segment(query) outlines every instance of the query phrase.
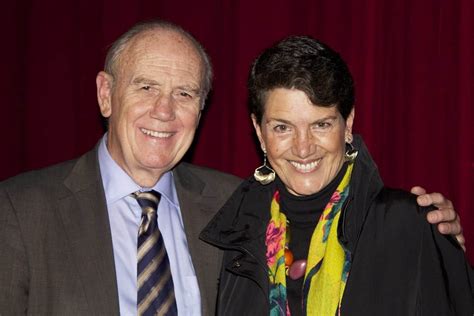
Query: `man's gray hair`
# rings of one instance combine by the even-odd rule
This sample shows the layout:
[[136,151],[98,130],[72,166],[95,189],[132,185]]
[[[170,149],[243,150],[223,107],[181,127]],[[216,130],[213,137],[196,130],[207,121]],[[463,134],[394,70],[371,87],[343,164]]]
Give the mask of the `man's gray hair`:
[[159,19],[155,19],[138,23],[133,26],[126,32],[119,37],[110,47],[106,56],[104,70],[111,75],[115,77],[117,64],[122,52],[124,51],[130,41],[138,35],[148,31],[159,29],[174,31],[189,40],[200,56],[204,70],[203,76],[201,80],[201,106],[204,106],[204,103],[212,85],[212,79],[213,75],[211,62],[209,57],[202,45],[195,39],[195,37],[181,27],[173,23]]

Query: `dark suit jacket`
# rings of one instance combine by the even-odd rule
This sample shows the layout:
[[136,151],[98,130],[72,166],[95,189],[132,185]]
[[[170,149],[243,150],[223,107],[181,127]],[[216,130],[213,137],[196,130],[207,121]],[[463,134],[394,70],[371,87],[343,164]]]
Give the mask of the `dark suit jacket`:
[[[119,308],[112,242],[104,193],[98,165],[97,151],[93,150],[76,160],[63,163],[44,169],[23,174],[0,183],[0,315],[17,315],[26,313],[34,315],[119,315]],[[217,285],[221,256],[219,251],[197,239],[200,231],[224,203],[240,182],[238,178],[215,171],[182,163],[173,171],[189,247],[201,293],[203,315],[214,315]]]

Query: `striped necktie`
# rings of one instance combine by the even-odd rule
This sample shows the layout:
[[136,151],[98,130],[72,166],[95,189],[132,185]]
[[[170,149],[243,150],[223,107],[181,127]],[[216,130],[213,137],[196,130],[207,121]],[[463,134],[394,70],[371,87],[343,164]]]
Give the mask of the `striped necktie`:
[[177,309],[169,261],[162,236],[159,230],[157,220],[157,208],[161,195],[155,191],[150,191],[146,192],[135,192],[133,195],[137,200],[142,210],[142,217],[138,233],[138,247],[137,286],[138,290],[137,299],[137,307],[138,315],[177,315]]

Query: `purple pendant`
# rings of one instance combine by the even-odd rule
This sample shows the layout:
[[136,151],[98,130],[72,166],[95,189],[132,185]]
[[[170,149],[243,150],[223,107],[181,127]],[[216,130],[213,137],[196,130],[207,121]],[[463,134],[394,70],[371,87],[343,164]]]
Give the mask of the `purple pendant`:
[[293,280],[296,280],[304,276],[306,268],[307,260],[303,259],[301,259],[293,262],[289,268],[288,272],[288,276]]

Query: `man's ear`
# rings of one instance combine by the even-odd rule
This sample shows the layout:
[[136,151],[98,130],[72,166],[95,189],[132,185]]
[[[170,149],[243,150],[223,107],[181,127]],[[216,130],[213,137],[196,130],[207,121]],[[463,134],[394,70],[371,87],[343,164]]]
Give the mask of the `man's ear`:
[[97,96],[100,110],[103,117],[108,118],[112,113],[111,99],[112,93],[113,81],[113,77],[109,74],[103,71],[102,71],[97,74],[96,80],[97,92]]
[[251,114],[251,119],[253,123],[253,125],[260,143],[262,151],[266,152],[265,151],[265,144],[263,140],[261,128],[262,127],[258,124],[256,116],[253,114]]

